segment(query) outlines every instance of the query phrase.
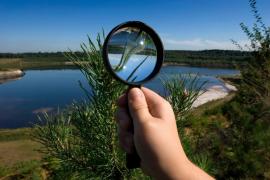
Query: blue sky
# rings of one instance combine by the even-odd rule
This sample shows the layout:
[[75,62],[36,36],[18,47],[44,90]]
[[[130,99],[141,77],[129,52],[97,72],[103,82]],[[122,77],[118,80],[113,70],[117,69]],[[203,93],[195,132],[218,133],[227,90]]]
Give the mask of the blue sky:
[[[239,23],[243,22],[250,26],[254,21],[249,7],[248,0],[109,0],[105,1],[97,0],[75,0],[71,1],[65,0],[0,0],[0,52],[26,52],[49,51],[61,51],[69,49],[78,50],[80,43],[87,41],[87,34],[94,38],[103,28],[107,34],[112,28],[120,23],[131,20],[139,20],[144,22],[153,27],[161,37],[166,49],[183,49],[187,50],[216,49],[236,49],[229,39],[234,39],[242,43],[246,43],[246,38],[240,28]],[[270,0],[257,0],[257,5],[265,23],[269,26],[270,22]]]

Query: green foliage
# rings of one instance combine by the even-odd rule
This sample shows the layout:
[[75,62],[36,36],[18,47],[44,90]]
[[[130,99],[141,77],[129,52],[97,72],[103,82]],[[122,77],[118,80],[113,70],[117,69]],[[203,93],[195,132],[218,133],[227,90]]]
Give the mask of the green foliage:
[[31,161],[20,162],[10,167],[8,167],[0,166],[0,178],[2,177],[5,179],[30,179],[39,180],[44,179],[42,175],[43,171],[41,167],[42,166],[41,162],[35,160],[31,160]]
[[[247,62],[246,66],[240,68],[242,78],[238,87],[238,92],[234,98],[224,105],[205,112],[205,114],[196,121],[203,121],[207,122],[195,131],[197,141],[195,147],[200,149],[203,152],[209,152],[211,159],[215,161],[215,174],[217,178],[226,179],[247,179],[251,178],[258,179],[265,179],[270,178],[269,173],[270,165],[269,161],[270,157],[270,145],[269,141],[270,135],[270,50],[270,27],[266,27],[261,18],[256,7],[256,0],[249,0],[250,4],[255,20],[252,30],[242,23],[240,24],[242,29],[249,39],[251,44],[245,46],[252,51],[252,57]],[[221,123],[212,123],[216,121]]]
[[206,82],[199,84],[199,76],[190,74],[188,75],[179,75],[175,76],[168,81],[167,79],[163,79],[163,83],[165,90],[167,93],[166,97],[165,97],[172,106],[176,117],[178,130],[184,150],[188,157],[197,165],[204,170],[209,173],[213,173],[213,167],[212,163],[208,157],[209,156],[205,153],[198,152],[192,145],[194,139],[188,133],[189,127],[191,123],[189,118],[187,117],[192,106],[192,105],[199,95],[204,93],[200,91]]
[[176,120],[182,120],[180,119],[184,118],[187,113],[191,108],[192,105],[197,98],[200,94],[200,91],[205,84],[206,82],[200,84],[198,88],[199,82],[199,76],[197,75],[193,75],[189,74],[185,75],[181,75],[179,74],[169,79],[169,77],[162,79],[163,86],[164,86],[166,94],[165,96],[172,106],[174,110],[175,114],[178,119]]
[[46,122],[46,126],[37,126],[37,132],[35,135],[38,141],[46,146],[45,152],[49,155],[59,160],[59,166],[63,172],[69,172],[68,176],[72,175],[75,179],[88,178],[115,179],[128,176],[129,174],[124,165],[124,153],[120,151],[117,140],[117,131],[114,116],[114,112],[116,107],[115,102],[118,97],[123,93],[124,86],[114,80],[106,70],[103,64],[101,52],[102,48],[102,42],[98,34],[96,46],[89,37],[89,45],[82,44],[81,47],[85,55],[81,57],[72,52],[66,54],[69,59],[78,66],[88,81],[89,87],[84,87],[80,84],[87,98],[82,104],[74,103],[67,111],[61,112],[56,116],[51,116],[45,115]]
[[[150,179],[139,170],[128,170],[125,166],[125,153],[121,151],[118,144],[117,129],[114,117],[114,113],[116,109],[116,101],[120,95],[124,93],[125,86],[114,80],[105,68],[102,58],[102,43],[104,36],[101,38],[98,34],[96,44],[89,38],[88,45],[82,43],[81,48],[84,53],[80,56],[72,52],[65,54],[69,59],[78,66],[88,81],[89,86],[84,87],[80,84],[87,97],[84,102],[74,103],[67,109],[53,116],[45,114],[41,121],[43,124],[36,126],[35,139],[44,145],[43,152],[47,154],[50,164],[53,170],[52,176],[56,179],[130,179],[134,178],[145,179]],[[170,95],[168,99],[173,105],[174,110],[180,121],[191,107],[191,105],[198,95],[198,91],[195,88],[197,82],[197,78],[189,84],[190,93],[184,93],[185,89],[184,85],[188,82],[188,78],[178,78],[165,82],[165,87],[168,88]],[[189,139],[184,137],[185,147],[188,149]],[[204,165],[206,161],[200,159],[201,164]]]
[[5,166],[0,165],[0,177],[3,177],[7,175],[11,172],[9,168]]
[[235,169],[228,169],[228,172],[224,172],[226,176],[241,177],[262,177],[266,178],[265,174],[270,168],[269,158],[270,144],[269,145],[270,131],[270,80],[270,27],[266,27],[256,7],[256,0],[250,0],[250,6],[254,16],[255,22],[251,30],[243,23],[240,24],[242,29],[249,39],[251,44],[248,46],[253,52],[253,58],[250,59],[246,67],[241,69],[242,79],[237,96],[228,104],[223,109],[224,113],[228,117],[230,125],[228,132],[232,138],[228,145],[232,147],[232,154],[233,160],[230,164]]
[[251,53],[247,51],[224,50],[211,50],[195,51],[173,50],[169,50],[165,51],[165,62],[169,62],[179,64],[185,64],[191,66],[197,66],[218,67],[227,67],[234,68],[238,66],[244,66],[251,56]]

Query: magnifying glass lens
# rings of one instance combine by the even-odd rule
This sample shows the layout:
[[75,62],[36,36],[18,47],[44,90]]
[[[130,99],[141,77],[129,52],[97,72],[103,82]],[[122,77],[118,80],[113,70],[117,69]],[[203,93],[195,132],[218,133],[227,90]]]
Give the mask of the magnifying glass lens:
[[109,64],[112,70],[118,78],[128,83],[136,83],[145,80],[154,70],[157,63],[157,49],[153,40],[149,34],[139,28],[135,27],[125,27],[120,29],[119,29],[111,35],[111,37],[108,42],[107,46],[108,50],[108,58]]

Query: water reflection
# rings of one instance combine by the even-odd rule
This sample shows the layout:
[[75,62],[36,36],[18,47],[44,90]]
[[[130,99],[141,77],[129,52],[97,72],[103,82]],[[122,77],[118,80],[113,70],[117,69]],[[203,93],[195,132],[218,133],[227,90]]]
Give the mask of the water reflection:
[[7,83],[0,85],[0,128],[10,128],[23,127],[30,126],[32,122],[37,122],[37,113],[39,113],[43,110],[47,108],[53,108],[57,110],[59,106],[61,108],[73,102],[74,99],[79,100],[78,101],[85,97],[83,93],[78,85],[78,80],[82,81],[83,84],[86,84],[86,81],[79,70],[31,70],[26,72],[25,76],[20,80]]
[[[132,55],[130,58],[123,67],[123,68],[117,71],[115,71],[118,76],[122,78],[121,79],[128,81],[137,81],[135,82],[141,81],[148,77],[149,75],[149,71],[150,73],[153,71],[156,64],[156,56],[133,55]],[[110,64],[111,62],[112,67],[118,65],[122,55],[120,54],[109,54]]]

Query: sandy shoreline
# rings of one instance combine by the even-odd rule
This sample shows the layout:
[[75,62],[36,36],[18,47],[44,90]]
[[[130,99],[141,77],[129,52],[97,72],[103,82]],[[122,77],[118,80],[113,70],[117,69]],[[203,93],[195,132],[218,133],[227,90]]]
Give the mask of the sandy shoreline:
[[24,72],[23,71],[19,69],[16,69],[14,70],[0,71],[0,79],[7,79],[11,78],[20,77],[24,75]]
[[24,76],[25,73],[21,70],[17,69],[16,70],[0,71],[0,84],[3,83],[14,80],[18,80],[19,79],[23,76]]
[[237,91],[237,88],[234,86],[227,83],[224,83],[224,85],[215,85],[210,87],[204,91],[201,91],[201,95],[196,99],[192,106],[193,107],[197,107],[206,103],[212,101],[226,97],[229,93],[233,91]]

